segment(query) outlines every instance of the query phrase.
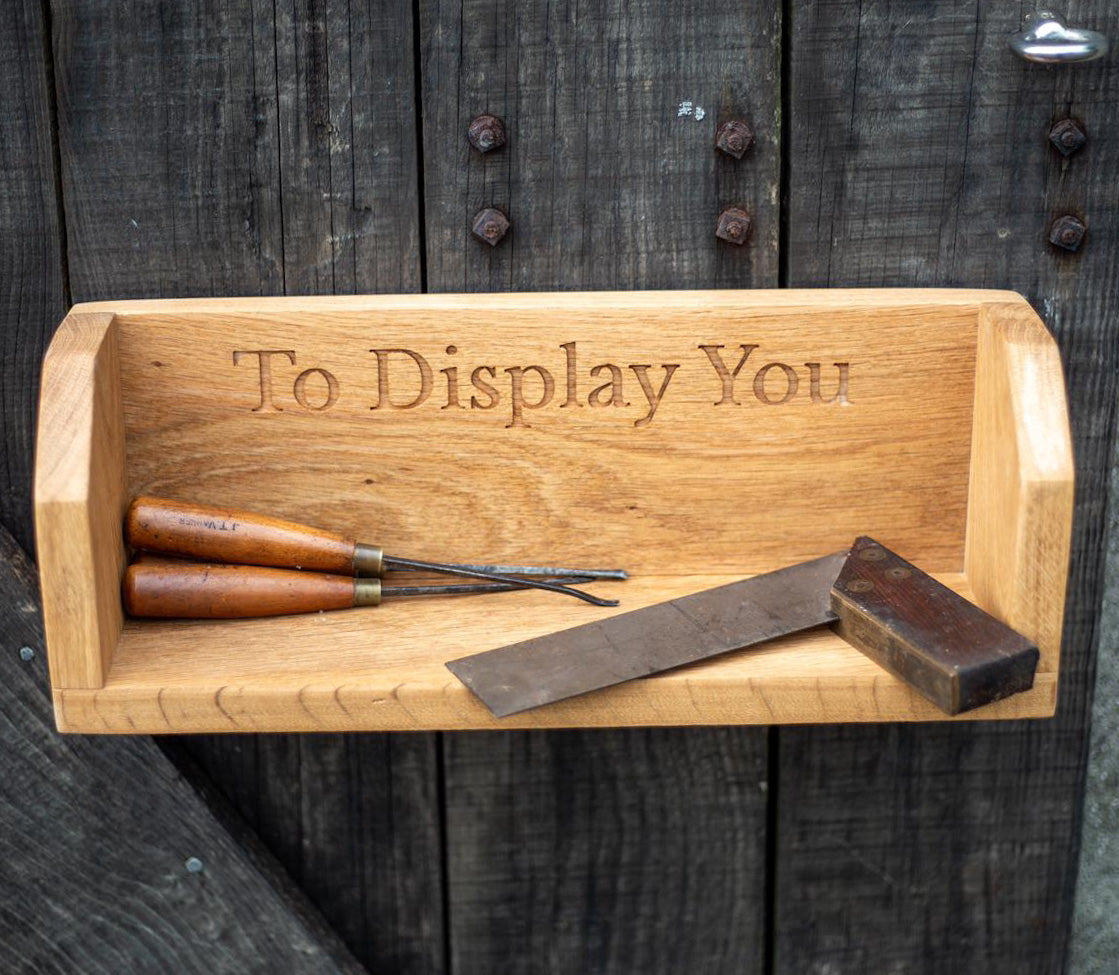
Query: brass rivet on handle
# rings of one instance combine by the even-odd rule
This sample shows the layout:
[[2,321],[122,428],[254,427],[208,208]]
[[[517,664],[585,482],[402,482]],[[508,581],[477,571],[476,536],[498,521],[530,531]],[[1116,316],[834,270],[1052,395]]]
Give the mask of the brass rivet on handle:
[[865,593],[874,589],[874,585],[871,581],[863,579],[856,579],[846,584],[846,589],[852,593]]
[[909,569],[901,566],[895,566],[886,570],[885,574],[887,578],[897,581],[903,580],[910,577],[912,573]]
[[883,561],[886,557],[886,552],[882,548],[876,547],[871,547],[860,550],[858,554],[859,558],[865,561]]

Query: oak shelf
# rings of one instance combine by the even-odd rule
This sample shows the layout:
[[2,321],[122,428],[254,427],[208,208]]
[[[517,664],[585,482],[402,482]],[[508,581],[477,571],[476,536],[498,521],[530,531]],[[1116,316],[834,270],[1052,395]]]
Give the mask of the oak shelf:
[[[1056,347],[1036,313],[1015,293],[971,290],[829,290],[393,296],[133,301],[78,305],[63,322],[44,361],[35,494],[40,570],[56,718],[61,731],[89,733],[464,729],[1005,719],[1050,716],[1055,709],[1072,509],[1073,469],[1062,371]],[[1039,643],[1041,658],[1034,689],[951,719],[824,628],[498,721],[444,668],[446,661],[842,549],[859,534],[870,534]],[[618,610],[599,609],[541,592],[387,603],[383,607],[278,619],[212,622],[127,620],[120,613],[121,519],[130,498],[142,493],[248,508],[352,533],[398,554],[430,559],[624,565],[632,580],[596,587],[623,599]]]

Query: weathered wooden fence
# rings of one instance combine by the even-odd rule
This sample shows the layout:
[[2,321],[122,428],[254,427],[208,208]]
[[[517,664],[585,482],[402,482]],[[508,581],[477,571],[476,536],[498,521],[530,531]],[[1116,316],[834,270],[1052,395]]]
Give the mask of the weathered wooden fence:
[[[166,746],[187,776],[216,788],[199,801],[150,742],[57,740],[33,685],[42,659],[19,660],[19,648],[41,649],[26,569],[12,553],[0,594],[5,678],[0,689],[0,845],[11,882],[0,893],[0,966],[19,971],[327,971],[352,965],[313,909],[372,972],[669,973],[1057,972],[1064,966],[1075,876],[1119,357],[1119,180],[1119,83],[1111,61],[1054,70],[1023,64],[1005,49],[1023,10],[994,0],[820,0],[567,2],[371,3],[337,0],[13,0],[0,42],[0,289],[1,522],[32,553],[29,495],[38,359],[69,302],[112,297],[562,289],[939,285],[1011,287],[1029,296],[1057,335],[1066,363],[1080,481],[1059,715],[1043,723],[532,733],[200,737]],[[711,150],[715,122],[732,114],[752,119],[758,144],[737,164]],[[469,150],[464,128],[483,109],[504,117],[510,145],[485,157]],[[744,205],[756,218],[751,243],[735,249],[713,239],[715,215],[726,204]],[[470,216],[489,203],[506,208],[514,227],[493,251],[469,239]],[[1048,224],[1062,212],[1084,216],[1090,238],[1075,257],[1047,245]],[[1071,114],[1086,122],[1090,145],[1066,161],[1046,141],[1051,121]],[[1102,0],[1081,0],[1075,19],[1119,37],[1119,8]]]

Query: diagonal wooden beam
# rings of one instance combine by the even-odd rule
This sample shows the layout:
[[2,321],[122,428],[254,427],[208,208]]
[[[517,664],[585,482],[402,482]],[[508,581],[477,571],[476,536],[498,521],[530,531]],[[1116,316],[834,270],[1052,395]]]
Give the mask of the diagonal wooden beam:
[[49,698],[37,583],[32,565],[12,538],[0,528],[0,874],[0,969],[8,971],[235,973],[358,973],[364,971],[246,828],[231,832],[149,738],[62,737],[55,732]]

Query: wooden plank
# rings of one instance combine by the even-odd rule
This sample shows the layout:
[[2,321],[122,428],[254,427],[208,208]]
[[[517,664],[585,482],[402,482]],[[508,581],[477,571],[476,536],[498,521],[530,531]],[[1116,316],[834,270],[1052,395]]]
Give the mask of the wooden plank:
[[[632,573],[677,575],[761,571],[839,549],[862,530],[882,535],[938,572],[962,570],[979,308],[985,300],[1014,300],[1005,293],[804,292],[776,301],[769,291],[400,297],[280,304],[268,312],[254,302],[182,303],[149,313],[120,303],[121,378],[130,495],[147,493],[257,509],[346,532],[403,555],[495,561],[547,559],[574,565],[623,559]],[[734,506],[772,511],[772,519],[727,518]],[[529,532],[524,521],[530,512],[554,512]],[[455,526],[453,532],[432,532],[433,517]],[[789,491],[790,477],[815,489]],[[877,490],[866,492],[862,479],[874,475]],[[270,379],[260,379],[266,356]]]
[[413,58],[412,12],[408,4],[363,4],[340,0],[285,0],[275,4],[276,57],[279,136],[279,184],[283,214],[284,291],[288,294],[400,293],[418,291],[421,279],[418,207],[418,149]]
[[766,753],[758,744],[765,732],[723,728],[497,733],[446,736],[452,967],[460,972],[761,972],[759,880],[765,875],[764,816]]
[[[715,3],[524,4],[479,0],[464,5],[428,0],[420,5],[429,290],[445,291],[772,286],[776,285],[779,169],[779,4],[758,9]],[[685,731],[445,737],[446,816],[451,952],[456,973],[551,970],[602,972],[759,971],[764,951],[765,731]],[[717,157],[712,147],[715,123],[738,113],[752,119],[759,143],[740,163]],[[471,118],[486,110],[505,118],[509,146],[479,157],[462,135]],[[720,208],[744,203],[756,218],[753,240],[739,249],[717,242],[712,234]],[[472,214],[487,204],[505,207],[513,223],[507,238],[492,250],[469,236]],[[700,753],[712,772],[693,788],[676,786]],[[643,838],[651,822],[676,855],[663,861]],[[717,779],[733,788],[717,798],[706,786]],[[532,829],[534,815],[549,828]],[[678,114],[688,100],[693,114]]]
[[44,5],[38,0],[22,0],[10,6],[0,46],[0,116],[5,122],[0,149],[0,261],[6,283],[0,295],[0,404],[4,419],[4,435],[0,447],[0,525],[11,531],[26,550],[33,546],[30,498],[33,447],[40,358],[66,306],[59,206],[51,131],[52,96],[48,62],[49,40],[43,20]]
[[[126,7],[108,0],[60,0],[53,13],[63,175],[74,300],[124,296],[261,295],[293,290],[411,290],[420,280],[414,91],[410,7],[401,4],[379,13],[367,5],[256,0],[179,5],[143,4]],[[429,735],[382,740],[331,736],[318,739],[192,739],[188,749],[260,833],[366,964],[378,970],[438,972],[443,968],[435,741]]]
[[276,45],[270,5],[243,0],[227,4],[212,0],[190,7],[149,4],[133,7],[100,0],[60,0],[53,15],[59,111],[59,140],[70,252],[70,280],[74,299],[202,294],[268,294],[282,291],[284,275],[277,110]]
[[443,971],[444,936],[441,891],[438,782],[434,769],[434,734],[368,734],[215,735],[184,738],[183,746],[208,774],[354,954],[372,971],[422,973]]
[[289,972],[358,974],[361,968],[269,856],[247,836],[230,834],[149,739],[60,738],[53,729],[35,571],[8,533],[0,531],[0,848],[6,881],[0,888],[0,963],[7,971],[70,972],[170,971],[198,973]]
[[1112,922],[1119,912],[1119,806],[1113,801],[1119,787],[1119,755],[1113,745],[1119,738],[1119,713],[1113,705],[1119,694],[1119,439],[1112,448],[1106,566],[1097,669],[1091,725],[1091,742],[1084,801],[1082,845],[1076,888],[1075,915],[1068,971],[1073,975],[1092,975],[1107,972],[1119,954],[1119,929]]
[[[804,1],[793,6],[790,121],[790,284],[868,285],[967,284],[1018,287],[1030,297],[1056,335],[1066,364],[1078,484],[1058,715],[1049,723],[781,731],[777,828],[775,971],[1049,972],[1061,969],[1067,945],[1075,868],[1092,660],[1100,593],[1106,478],[1118,373],[1113,276],[1118,238],[1111,224],[1119,200],[1109,161],[1116,149],[1116,76],[1107,62],[1052,70],[1022,64],[1006,51],[1006,36],[1018,28],[1020,9],[996,4],[933,2],[918,17],[895,3]],[[1084,213],[1091,228],[1089,243],[1077,257],[1052,250],[1046,241],[1050,220],[1064,212]],[[1051,121],[1069,115],[1084,119],[1092,135],[1087,150],[1063,162],[1045,140]],[[1078,5],[1077,22],[1116,36],[1119,10],[1101,1]]]
[[[766,286],[777,282],[780,4],[770,3],[747,10],[712,2],[612,2],[590,6],[570,2],[518,4],[508,0],[424,0],[420,7],[424,120],[425,202],[429,291],[513,291]],[[717,123],[735,116],[751,121],[756,145],[740,162],[716,152],[712,146]],[[483,155],[469,147],[464,134],[471,119],[486,111],[504,119],[509,144]],[[742,205],[754,216],[752,239],[741,248],[717,242],[713,235],[721,208]],[[470,237],[472,216],[485,205],[503,208],[513,223],[505,240],[493,249]]]
[[[200,731],[303,731],[610,727],[659,725],[813,723],[824,721],[937,721],[949,718],[901,681],[890,676],[829,630],[813,630],[649,680],[632,683],[498,720],[443,665],[475,647],[552,632],[577,620],[604,618],[610,610],[570,609],[546,592],[513,596],[473,597],[468,619],[431,606],[422,615],[403,606],[283,619],[211,622],[129,621],[106,684],[100,689],[64,688],[55,692],[61,730],[84,733],[166,733]],[[646,577],[626,586],[626,610],[735,581],[732,576],[691,576],[683,578]],[[985,707],[983,720],[1050,716],[1056,703],[1057,673],[1039,672],[1033,690]],[[967,598],[973,595],[961,574],[940,574],[936,578]],[[386,618],[392,618],[392,639],[382,639]],[[330,654],[329,665],[313,666]]]

